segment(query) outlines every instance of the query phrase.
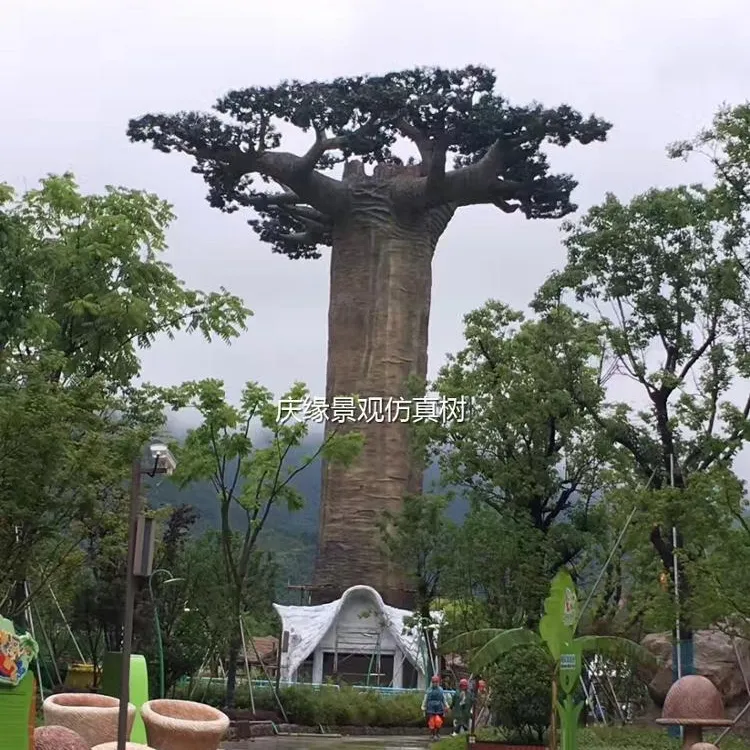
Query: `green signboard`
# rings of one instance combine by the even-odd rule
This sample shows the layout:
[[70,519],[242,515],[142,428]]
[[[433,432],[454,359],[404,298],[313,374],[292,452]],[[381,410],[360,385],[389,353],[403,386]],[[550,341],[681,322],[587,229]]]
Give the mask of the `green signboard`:
[[567,671],[575,671],[578,667],[577,658],[576,654],[567,653],[561,655],[560,660],[560,669]]

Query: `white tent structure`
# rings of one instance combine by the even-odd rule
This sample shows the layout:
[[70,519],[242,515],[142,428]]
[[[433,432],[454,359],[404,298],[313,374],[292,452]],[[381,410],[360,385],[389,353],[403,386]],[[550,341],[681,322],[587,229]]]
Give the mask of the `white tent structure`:
[[[280,680],[286,683],[297,682],[319,684],[334,676],[347,683],[396,688],[424,688],[429,667],[425,641],[418,628],[407,625],[414,612],[387,606],[375,588],[362,585],[349,588],[338,601],[316,606],[286,606],[274,604],[283,626],[280,662]],[[433,621],[439,623],[442,619],[442,612],[432,613]]]

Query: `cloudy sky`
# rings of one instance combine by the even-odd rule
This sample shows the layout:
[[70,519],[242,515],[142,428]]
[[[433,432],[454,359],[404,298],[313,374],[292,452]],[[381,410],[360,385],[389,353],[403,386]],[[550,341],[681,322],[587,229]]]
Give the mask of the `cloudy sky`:
[[[5,0],[0,15],[5,53],[0,72],[4,109],[0,122],[2,179],[26,188],[46,173],[73,170],[87,192],[112,184],[151,190],[174,204],[178,218],[171,230],[169,260],[189,284],[206,289],[222,286],[243,297],[256,314],[243,337],[230,347],[185,338],[146,352],[144,377],[163,384],[210,376],[224,378],[232,395],[250,378],[280,392],[297,378],[307,382],[315,395],[324,393],[328,260],[291,261],[261,245],[240,214],[224,215],[207,206],[202,178],[190,173],[191,160],[129,143],[124,134],[128,118],[149,112],[207,108],[230,88],[274,84],[285,78],[317,79],[425,65],[455,67],[478,62],[496,69],[501,92],[518,105],[536,99],[550,106],[565,102],[614,122],[609,143],[555,152],[555,170],[573,172],[581,183],[574,197],[583,208],[599,201],[607,190],[626,198],[650,187],[707,179],[704,166],[669,162],[663,149],[671,141],[692,136],[723,102],[736,103],[747,99],[750,74],[750,7],[745,0],[610,0],[598,3],[591,0],[478,0],[415,2],[400,0],[276,0]],[[531,222],[484,207],[461,210],[442,239],[436,256],[430,340],[431,373],[462,343],[462,315],[492,297],[523,308],[544,277],[563,260],[557,222]]]

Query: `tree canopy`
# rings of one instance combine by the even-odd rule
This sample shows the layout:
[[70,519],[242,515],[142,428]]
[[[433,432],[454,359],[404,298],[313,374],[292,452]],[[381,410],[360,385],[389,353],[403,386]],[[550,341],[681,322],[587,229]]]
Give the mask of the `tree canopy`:
[[14,581],[27,580],[33,571],[40,584],[73,552],[86,534],[85,526],[119,501],[133,455],[164,425],[160,401],[131,382],[140,372],[138,349],[150,346],[158,335],[173,336],[182,329],[228,340],[242,331],[249,313],[240,299],[224,291],[205,293],[187,287],[160,257],[166,247],[165,232],[173,217],[170,205],[151,194],[111,186],[103,194],[83,195],[71,174],[46,177],[38,187],[17,197],[9,187],[0,185],[0,446],[4,465],[0,481],[0,545],[6,552],[6,563],[0,575],[0,603],[9,615],[24,602],[5,593]]
[[[293,258],[320,258],[319,245],[331,245],[334,224],[362,198],[365,164],[376,164],[375,176],[394,176],[388,165],[401,163],[393,151],[399,138],[406,138],[418,149],[420,160],[409,172],[396,171],[400,179],[383,180],[382,189],[395,214],[406,216],[435,209],[490,203],[508,213],[520,211],[528,218],[559,218],[576,210],[569,197],[577,182],[568,174],[551,174],[544,143],[566,146],[574,141],[584,144],[604,140],[611,125],[595,116],[585,117],[566,104],[550,109],[536,103],[517,107],[495,92],[496,74],[486,67],[471,65],[459,69],[417,68],[375,76],[367,75],[337,78],[329,82],[285,81],[274,87],[254,87],[231,91],[214,104],[214,113],[149,114],[130,121],[127,133],[132,141],[150,142],[157,151],[187,153],[197,161],[193,169],[209,184],[209,204],[228,213],[249,206],[258,215],[248,223],[278,252]],[[286,125],[314,133],[314,142],[303,155],[280,150]],[[345,175],[358,178],[343,181],[325,173],[343,162],[348,166]],[[453,156],[453,170],[447,166],[448,155]],[[281,191],[265,188],[273,182]]]

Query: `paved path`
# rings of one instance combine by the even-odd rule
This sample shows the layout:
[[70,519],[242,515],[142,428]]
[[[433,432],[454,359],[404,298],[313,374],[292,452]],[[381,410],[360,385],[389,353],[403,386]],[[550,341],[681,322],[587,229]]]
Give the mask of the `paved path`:
[[328,737],[307,737],[273,736],[235,742],[225,743],[221,746],[226,750],[399,750],[422,750],[430,745],[429,739],[425,736],[419,737],[407,737],[397,736],[385,737],[381,736],[369,737],[353,736],[336,738]]

